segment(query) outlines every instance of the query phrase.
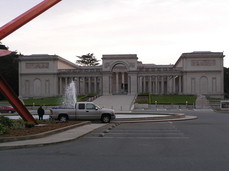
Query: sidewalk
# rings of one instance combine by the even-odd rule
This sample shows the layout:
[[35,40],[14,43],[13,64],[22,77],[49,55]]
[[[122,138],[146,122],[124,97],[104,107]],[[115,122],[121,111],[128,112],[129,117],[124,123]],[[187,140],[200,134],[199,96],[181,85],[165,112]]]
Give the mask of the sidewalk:
[[28,140],[24,140],[18,141],[8,142],[0,143],[0,150],[8,149],[12,149],[26,147],[40,146],[59,143],[73,140],[81,137],[89,133],[98,128],[105,126],[107,124],[88,124],[82,126],[70,129],[66,131],[50,135],[45,137],[32,139]]

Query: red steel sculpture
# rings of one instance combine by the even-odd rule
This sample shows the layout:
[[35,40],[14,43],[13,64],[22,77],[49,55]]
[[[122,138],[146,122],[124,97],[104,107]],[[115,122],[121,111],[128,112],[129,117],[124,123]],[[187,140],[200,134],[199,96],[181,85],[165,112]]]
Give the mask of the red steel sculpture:
[[[0,40],[1,40],[22,26],[36,17],[50,8],[62,0],[45,0],[40,3],[24,13],[14,19],[0,28]],[[7,83],[4,78],[0,75],[0,91],[4,94],[11,104],[22,118],[26,121],[35,123],[37,124],[36,120],[34,118],[14,92]]]

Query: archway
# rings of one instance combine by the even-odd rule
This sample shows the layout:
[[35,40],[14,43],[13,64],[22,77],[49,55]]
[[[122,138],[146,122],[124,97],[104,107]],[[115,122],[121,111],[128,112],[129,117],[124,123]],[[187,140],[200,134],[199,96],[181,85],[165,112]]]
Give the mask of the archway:
[[128,94],[128,75],[127,70],[128,72],[126,65],[125,65],[122,63],[117,63],[117,65],[116,63],[112,69],[112,94]]

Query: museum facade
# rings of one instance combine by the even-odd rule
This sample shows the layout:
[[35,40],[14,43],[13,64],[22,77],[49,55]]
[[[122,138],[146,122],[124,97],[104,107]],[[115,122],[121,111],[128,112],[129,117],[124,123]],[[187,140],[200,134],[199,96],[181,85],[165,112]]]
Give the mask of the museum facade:
[[21,56],[19,59],[19,95],[23,98],[34,98],[60,96],[64,95],[66,87],[74,80],[78,95],[92,94],[107,95],[115,95],[119,94],[128,95],[135,95],[143,93],[149,93],[158,95],[169,94],[200,95],[200,94],[212,97],[223,97],[224,93],[224,85],[223,62],[224,55],[223,52],[218,52],[203,51],[199,52],[183,53],[174,65],[166,65],[144,64],[138,60],[137,54],[120,54],[102,55],[102,65],[98,66],[79,66],[63,58],[56,55],[37,54],[35,55]]

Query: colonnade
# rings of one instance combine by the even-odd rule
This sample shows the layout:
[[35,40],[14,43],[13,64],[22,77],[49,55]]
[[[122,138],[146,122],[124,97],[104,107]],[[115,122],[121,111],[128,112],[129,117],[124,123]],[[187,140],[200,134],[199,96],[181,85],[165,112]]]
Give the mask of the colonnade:
[[113,72],[112,77],[112,93],[115,94],[127,94],[128,92],[128,84],[129,86],[128,80],[128,76],[127,72]]
[[102,76],[63,76],[59,77],[58,82],[59,95],[64,95],[66,87],[73,81],[74,81],[76,86],[77,92],[78,95],[93,94],[93,93],[98,94],[103,94],[103,89],[102,91],[103,86],[113,87],[112,88],[112,94],[126,94],[130,93],[130,87],[132,87],[136,86],[137,94],[141,93],[160,94],[182,94],[183,92],[183,77],[178,75],[154,75],[148,76],[144,75],[138,76],[136,74],[137,80],[136,78],[137,81],[135,85],[130,79],[127,72],[113,72],[112,74],[111,81],[105,82],[106,85],[102,85]]
[[59,77],[58,81],[59,87],[59,95],[63,95],[65,92],[66,87],[73,81],[75,82],[75,84],[77,92],[78,95],[93,94],[101,94],[102,92],[102,85],[101,81],[102,81],[101,77],[97,76],[65,76],[67,77],[61,76],[63,77]]
[[183,92],[183,80],[182,76],[174,75],[154,75],[152,76],[139,76],[138,79],[138,93],[142,93],[159,94],[182,94]]

